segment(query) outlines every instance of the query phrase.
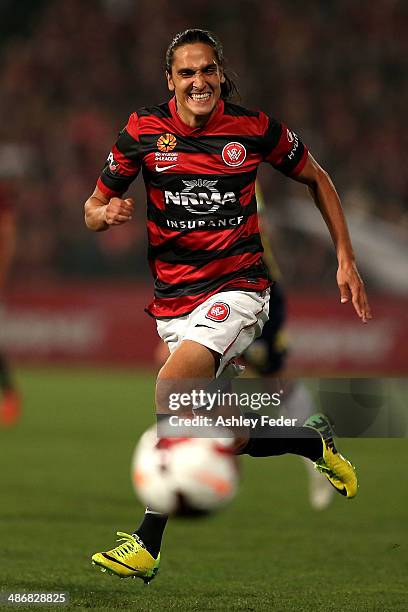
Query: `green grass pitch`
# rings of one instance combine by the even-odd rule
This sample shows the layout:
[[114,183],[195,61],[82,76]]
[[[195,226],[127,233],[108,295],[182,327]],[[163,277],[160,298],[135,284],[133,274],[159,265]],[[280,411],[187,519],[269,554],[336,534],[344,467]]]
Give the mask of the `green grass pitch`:
[[70,605],[51,609],[74,610],[83,608],[155,611],[167,610],[332,611],[395,611],[408,609],[408,517],[407,440],[341,440],[341,449],[358,467],[361,488],[355,501],[337,497],[330,509],[319,514],[308,507],[305,471],[300,459],[291,456],[243,460],[243,480],[238,497],[224,512],[205,520],[171,522],[166,532],[159,575],[147,588],[138,580],[120,580],[102,573],[90,563],[90,555],[113,546],[117,529],[130,532],[137,526],[143,510],[133,495],[129,474],[130,456],[139,434],[153,421],[153,376],[148,373],[52,369],[47,370],[23,370],[19,376],[25,399],[25,416],[15,429],[0,432],[1,489],[0,512],[0,591],[67,591],[70,595]]

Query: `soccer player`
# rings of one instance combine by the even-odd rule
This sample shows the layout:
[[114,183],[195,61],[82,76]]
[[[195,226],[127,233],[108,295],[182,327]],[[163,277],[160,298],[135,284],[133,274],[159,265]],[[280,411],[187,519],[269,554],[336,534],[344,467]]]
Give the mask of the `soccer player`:
[[[15,249],[16,237],[16,232],[15,217],[11,205],[11,196],[5,184],[0,184],[0,300],[6,284],[7,277],[9,273]],[[17,422],[20,414],[21,400],[11,375],[9,366],[6,357],[3,352],[0,352],[0,388],[1,392],[0,405],[0,426],[5,427],[13,425]]]
[[[241,355],[260,333],[268,317],[269,287],[272,283],[262,259],[262,246],[259,234],[255,190],[256,171],[261,162],[268,163],[291,178],[305,184],[322,215],[332,236],[338,259],[337,281],[342,303],[351,300],[359,318],[366,323],[371,316],[363,283],[357,270],[353,250],[338,195],[328,175],[313,158],[297,135],[280,122],[262,112],[249,110],[228,101],[237,88],[224,70],[222,45],[209,31],[194,29],[176,35],[166,52],[166,76],[169,90],[174,94],[169,102],[133,112],[113,147],[93,193],[85,204],[85,223],[92,231],[102,231],[131,221],[134,203],[123,195],[142,168],[147,196],[148,257],[154,280],[154,298],[147,310],[157,321],[158,334],[168,345],[171,354],[157,376],[156,407],[158,412],[166,411],[163,386],[188,379],[213,379],[219,376],[236,356]],[[337,452],[327,421],[312,418],[303,428],[293,428],[278,438],[240,436],[236,441],[236,452],[257,456],[272,456],[290,452],[309,458],[341,494],[350,498],[357,493],[357,480],[353,466]],[[111,550],[93,555],[93,562],[121,577],[140,577],[147,583],[156,575],[160,561],[160,548],[167,517],[148,508],[140,527],[131,535],[120,532],[123,542]]]
[[[286,314],[286,302],[285,293],[280,281],[281,274],[270,244],[265,209],[264,197],[258,181],[256,181],[256,190],[257,206],[260,234],[264,251],[263,260],[267,267],[270,277],[275,280],[270,289],[269,312],[269,317],[263,328],[261,333],[243,353],[242,358],[249,367],[249,374],[259,376],[263,378],[272,378],[283,376],[289,346],[285,330]],[[302,382],[294,381],[288,385],[286,380],[284,406],[285,416],[292,418],[297,418],[297,422],[304,422],[316,411],[310,393]],[[308,475],[309,485],[309,497],[310,505],[316,510],[322,510],[328,507],[333,497],[335,491],[326,478],[315,469],[312,462],[306,458],[302,457]],[[159,368],[164,364],[169,355],[168,347],[163,341],[159,341],[155,353],[155,361]]]

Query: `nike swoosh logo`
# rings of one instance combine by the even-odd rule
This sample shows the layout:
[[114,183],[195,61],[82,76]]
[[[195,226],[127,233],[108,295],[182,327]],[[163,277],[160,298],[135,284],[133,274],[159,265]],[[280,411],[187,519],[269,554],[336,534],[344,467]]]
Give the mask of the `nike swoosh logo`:
[[178,165],[179,164],[174,164],[166,166],[159,166],[156,164],[155,170],[158,172],[162,172],[169,169],[174,167]]
[[102,553],[103,557],[105,557],[107,560],[112,561],[125,567],[131,570],[132,571],[136,571],[137,568],[132,567],[121,561],[111,556],[106,553]]
[[195,327],[203,327],[211,329],[216,329],[212,327],[204,324],[196,324]]

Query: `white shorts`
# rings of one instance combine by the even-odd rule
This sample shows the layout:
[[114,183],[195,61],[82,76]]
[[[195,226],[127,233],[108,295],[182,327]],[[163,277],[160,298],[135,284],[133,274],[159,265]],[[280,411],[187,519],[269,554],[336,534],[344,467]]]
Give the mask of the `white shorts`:
[[226,291],[215,294],[201,304],[189,314],[178,318],[169,318],[157,320],[157,326],[158,334],[168,346],[171,354],[183,340],[191,340],[203,345],[221,355],[220,365],[216,374],[218,378],[229,362],[243,353],[253,341],[261,334],[263,326],[268,319],[269,309],[269,288],[261,293],[241,291]]

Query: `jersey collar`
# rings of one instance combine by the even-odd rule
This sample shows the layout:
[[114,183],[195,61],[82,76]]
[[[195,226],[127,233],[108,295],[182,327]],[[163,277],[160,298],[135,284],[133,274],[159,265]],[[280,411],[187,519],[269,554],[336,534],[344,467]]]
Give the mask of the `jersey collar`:
[[224,100],[219,99],[216,106],[215,111],[207,123],[203,127],[197,128],[193,128],[184,123],[180,117],[177,112],[176,100],[175,96],[170,99],[169,104],[170,111],[178,132],[184,135],[198,136],[212,128],[217,123],[224,112]]

